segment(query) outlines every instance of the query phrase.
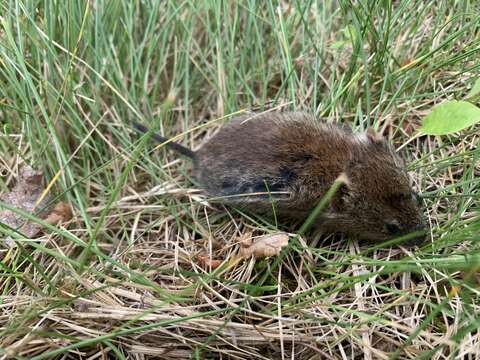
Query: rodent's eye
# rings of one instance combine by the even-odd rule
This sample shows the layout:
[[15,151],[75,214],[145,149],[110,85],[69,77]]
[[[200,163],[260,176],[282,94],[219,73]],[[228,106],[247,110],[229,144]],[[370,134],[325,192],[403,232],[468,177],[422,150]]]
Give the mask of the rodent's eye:
[[386,228],[390,235],[395,235],[399,234],[401,230],[399,226],[395,224],[391,223],[387,224],[386,223]]
[[390,199],[394,202],[403,201],[409,198],[410,194],[398,193],[399,194],[395,194],[391,195]]

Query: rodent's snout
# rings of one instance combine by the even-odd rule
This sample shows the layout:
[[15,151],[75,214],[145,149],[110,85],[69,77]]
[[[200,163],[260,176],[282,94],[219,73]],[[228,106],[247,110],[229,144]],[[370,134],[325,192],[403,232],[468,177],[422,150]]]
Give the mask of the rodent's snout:
[[427,233],[426,229],[423,225],[422,227],[419,227],[412,230],[411,233],[414,233],[419,234],[414,237],[409,239],[401,244],[409,247],[418,246],[424,243],[427,238]]
[[421,245],[426,240],[427,236],[427,229],[422,220],[422,223],[414,227],[404,227],[397,225],[393,223],[387,223],[385,227],[386,231],[389,233],[392,238],[399,237],[408,237],[400,244],[407,246],[414,246]]

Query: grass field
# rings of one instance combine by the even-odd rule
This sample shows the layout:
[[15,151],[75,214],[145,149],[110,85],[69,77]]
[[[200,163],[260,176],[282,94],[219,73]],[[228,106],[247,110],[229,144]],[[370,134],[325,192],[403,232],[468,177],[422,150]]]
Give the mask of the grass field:
[[[480,4],[476,1],[345,0],[245,1],[107,1],[1,0],[0,9],[0,194],[14,186],[21,166],[28,164],[43,171],[56,200],[68,202],[75,216],[68,222],[48,227],[32,241],[4,226],[0,226],[1,237],[17,238],[16,247],[0,246],[0,358],[39,359],[178,359],[478,359],[480,355],[480,155],[478,126],[450,136],[430,137],[416,134],[421,121],[434,105],[448,99],[464,97],[480,74]],[[192,148],[198,148],[228,117],[245,109],[263,111],[274,109],[308,111],[336,122],[348,122],[357,132],[373,126],[403,151],[417,189],[422,193],[431,230],[429,241],[420,248],[367,245],[348,238],[321,237],[311,232],[291,240],[280,256],[232,263],[241,237],[250,232],[259,235],[275,232],[275,225],[253,215],[209,204],[191,180],[191,163],[158,147],[131,129],[131,120],[142,122]],[[199,261],[199,255],[224,262],[216,270]]]

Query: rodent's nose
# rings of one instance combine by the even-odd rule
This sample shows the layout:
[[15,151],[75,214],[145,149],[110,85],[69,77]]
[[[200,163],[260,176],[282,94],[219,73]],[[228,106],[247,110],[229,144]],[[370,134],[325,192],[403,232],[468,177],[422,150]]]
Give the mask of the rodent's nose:
[[427,237],[427,235],[426,228],[422,227],[421,228],[417,228],[412,231],[418,233],[418,235],[410,239],[406,240],[403,244],[403,245],[410,246],[416,246],[420,245],[424,243]]

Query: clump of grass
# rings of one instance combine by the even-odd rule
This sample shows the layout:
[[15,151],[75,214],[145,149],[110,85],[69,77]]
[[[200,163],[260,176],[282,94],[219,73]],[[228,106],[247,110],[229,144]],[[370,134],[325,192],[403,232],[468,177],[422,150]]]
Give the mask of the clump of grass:
[[[478,128],[447,137],[413,136],[422,118],[436,102],[466,94],[478,75],[479,36],[478,5],[474,2],[401,1],[376,3],[361,1],[287,2],[199,1],[110,2],[81,0],[73,2],[9,0],[0,4],[0,152],[0,193],[8,190],[22,164],[28,163],[44,171],[59,196],[73,205],[76,217],[60,228],[52,227],[37,239],[27,240],[1,226],[0,232],[17,237],[18,247],[0,250],[0,353],[5,358],[90,358],[109,356],[122,359],[139,358],[299,358],[434,359],[474,357],[479,347],[479,298],[477,270],[480,264],[479,239],[479,170]],[[248,214],[207,204],[189,179],[189,163],[142,140],[130,129],[130,119],[138,119],[169,136],[185,133],[180,142],[196,149],[227,116],[245,108],[262,111],[276,107],[307,110],[334,121],[348,121],[357,131],[373,126],[402,148],[424,197],[433,239],[419,250],[365,246],[350,239],[320,238],[310,233],[294,241],[281,257],[231,264],[227,262],[238,250],[238,239],[246,232],[268,233],[275,226]],[[199,253],[226,262],[215,270],[202,267],[195,258]]]

